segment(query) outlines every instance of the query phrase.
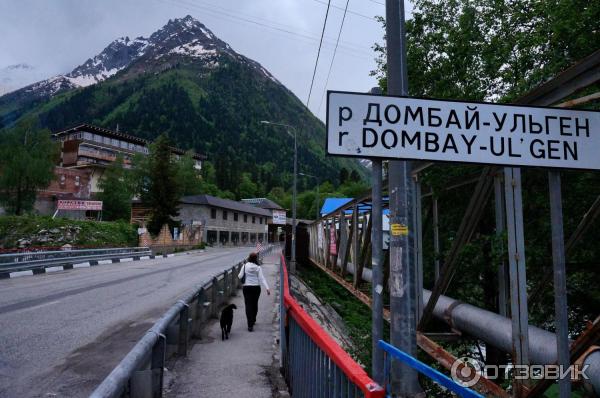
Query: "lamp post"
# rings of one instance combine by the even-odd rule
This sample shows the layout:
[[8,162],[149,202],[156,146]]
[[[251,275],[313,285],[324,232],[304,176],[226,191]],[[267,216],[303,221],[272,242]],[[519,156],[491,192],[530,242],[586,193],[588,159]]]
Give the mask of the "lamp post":
[[[278,126],[286,128],[286,133],[294,138],[294,149],[293,172],[293,187],[292,210],[292,234],[291,251],[290,272],[295,274],[296,268],[296,217],[297,185],[297,130],[291,125],[263,120],[259,123],[269,125]],[[289,132],[293,130],[293,134]]]
[[304,176],[313,178],[317,181],[316,192],[316,217],[315,221],[319,219],[320,217],[320,212],[319,208],[320,200],[320,196],[319,192],[320,188],[320,181],[318,177],[313,175],[302,173],[301,172],[297,174]]

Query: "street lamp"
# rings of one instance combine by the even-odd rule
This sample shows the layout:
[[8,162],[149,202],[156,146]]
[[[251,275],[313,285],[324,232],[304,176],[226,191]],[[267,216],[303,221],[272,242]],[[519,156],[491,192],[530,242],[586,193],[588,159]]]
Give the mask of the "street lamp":
[[[296,269],[296,215],[297,183],[297,130],[291,125],[263,120],[259,123],[282,127],[286,129],[287,134],[294,138],[294,150],[293,173],[293,182],[292,215],[292,231],[291,254],[290,269],[291,273],[295,273]],[[293,131],[293,134],[289,131]]]
[[304,176],[313,178],[317,181],[316,194],[316,209],[317,215],[315,221],[319,219],[320,217],[320,211],[319,207],[320,201],[320,196],[319,192],[320,188],[320,182],[319,177],[313,175],[302,173],[301,172],[297,174]]

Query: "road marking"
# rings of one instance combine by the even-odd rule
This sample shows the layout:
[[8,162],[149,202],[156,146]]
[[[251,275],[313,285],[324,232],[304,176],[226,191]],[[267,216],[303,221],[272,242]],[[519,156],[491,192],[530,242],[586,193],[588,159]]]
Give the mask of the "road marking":
[[27,308],[21,310],[21,312],[23,312],[41,308],[44,307],[59,303],[61,301],[59,300],[54,300],[56,301],[52,301],[44,303]]
[[26,270],[24,271],[20,271],[12,272],[9,274],[11,279],[12,278],[24,276],[28,276],[33,275],[33,271],[31,270]]
[[75,268],[79,268],[90,267],[90,263],[88,262],[83,262],[85,263],[81,263],[75,264],[72,266]]
[[150,258],[150,256],[144,256],[140,257],[140,260],[149,260]]
[[45,272],[47,273],[52,272],[62,271],[64,270],[63,266],[55,266],[53,267],[49,267],[45,268]]
[[129,262],[135,260],[132,257],[130,258],[122,258],[121,257],[120,262]]
[[110,260],[100,260],[98,261],[98,265],[112,264],[112,259]]

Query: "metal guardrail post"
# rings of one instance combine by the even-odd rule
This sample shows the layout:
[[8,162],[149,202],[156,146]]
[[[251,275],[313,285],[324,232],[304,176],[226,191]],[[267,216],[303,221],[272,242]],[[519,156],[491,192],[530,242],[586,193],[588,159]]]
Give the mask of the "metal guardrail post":
[[189,335],[189,306],[187,303],[183,303],[184,305],[180,312],[179,317],[179,322],[178,345],[178,354],[182,356],[187,356],[188,345]]
[[151,364],[152,376],[152,398],[162,398],[163,384],[163,377],[166,358],[166,337],[164,334],[160,334],[158,340],[155,344],[152,350]]
[[218,305],[218,289],[219,289],[217,277],[213,277],[212,281],[211,300],[211,317],[215,318],[217,317]]
[[199,339],[201,338],[200,330],[200,326],[204,319],[204,309],[205,291],[205,287],[200,287],[197,295],[196,310],[196,317],[195,321],[193,325],[193,337]]

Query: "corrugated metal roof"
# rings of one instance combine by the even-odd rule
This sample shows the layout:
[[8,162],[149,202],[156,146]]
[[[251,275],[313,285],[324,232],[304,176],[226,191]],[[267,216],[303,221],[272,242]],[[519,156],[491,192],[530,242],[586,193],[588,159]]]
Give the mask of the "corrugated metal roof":
[[180,203],[196,205],[205,205],[222,208],[227,210],[231,210],[271,217],[271,212],[265,209],[244,203],[232,200],[220,198],[209,195],[194,195],[192,196],[185,196],[180,199]]
[[249,198],[240,200],[244,203],[248,204],[266,209],[268,209],[283,210],[284,209],[280,205],[273,201],[267,198]]

